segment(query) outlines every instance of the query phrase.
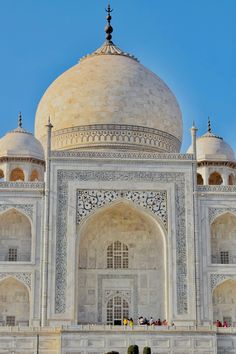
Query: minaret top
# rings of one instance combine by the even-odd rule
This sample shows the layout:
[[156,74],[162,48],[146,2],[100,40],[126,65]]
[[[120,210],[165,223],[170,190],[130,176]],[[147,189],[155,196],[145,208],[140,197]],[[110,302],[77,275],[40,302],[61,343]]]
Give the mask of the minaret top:
[[18,119],[18,127],[21,128],[22,128],[22,116],[21,112],[19,112]]
[[108,6],[106,10],[107,14],[106,20],[107,18],[107,24],[105,28],[106,38],[107,43],[109,44],[113,44],[112,39],[112,35],[111,35],[113,31],[113,27],[111,25],[111,20],[112,18],[111,13],[113,10],[111,8],[110,3],[109,1]]
[[208,118],[208,133],[212,133],[211,125],[211,121],[209,116]]
[[93,53],[87,55],[80,59],[80,61],[82,61],[87,58],[92,57],[99,55],[118,55],[128,57],[138,62],[138,59],[136,58],[132,55],[123,51],[113,43],[112,38],[113,28],[111,25],[111,21],[112,17],[111,14],[113,11],[113,9],[111,9],[110,2],[108,2],[108,6],[105,10],[107,13],[107,18],[106,16],[107,21],[106,28],[105,26],[106,39],[105,43]]

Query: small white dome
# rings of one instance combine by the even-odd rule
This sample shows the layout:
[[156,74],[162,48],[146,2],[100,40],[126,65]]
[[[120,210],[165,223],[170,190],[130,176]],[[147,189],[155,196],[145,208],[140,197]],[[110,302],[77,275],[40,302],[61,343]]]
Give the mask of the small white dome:
[[[224,141],[222,137],[217,136],[209,131],[197,139],[196,143],[197,155],[197,161],[234,161],[235,159],[234,153],[231,147]],[[192,146],[190,146],[187,152],[188,153],[192,153]]]
[[44,161],[44,151],[42,146],[40,142],[30,133],[25,130],[21,127],[19,127],[14,130],[9,132],[3,137],[0,140],[0,157],[16,157],[33,158]]

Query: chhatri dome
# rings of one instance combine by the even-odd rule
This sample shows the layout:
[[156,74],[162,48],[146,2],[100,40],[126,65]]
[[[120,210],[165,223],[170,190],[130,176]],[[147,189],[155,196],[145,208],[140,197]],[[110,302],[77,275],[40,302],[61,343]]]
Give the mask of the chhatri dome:
[[18,120],[18,127],[15,129],[9,132],[4,136],[0,140],[0,158],[15,158],[33,159],[44,162],[44,152],[42,144],[35,138],[33,134],[25,130],[22,126],[22,119],[20,113]]
[[[222,137],[216,135],[212,132],[210,119],[208,119],[208,131],[196,140],[197,161],[199,162],[203,161],[222,162],[230,161],[234,163],[235,159],[234,153],[230,145],[225,142]],[[191,145],[186,153],[192,153],[192,147]]]
[[80,62],[59,76],[48,88],[42,98],[37,109],[35,125],[35,135],[45,147],[46,141],[46,126],[49,115],[54,127],[52,137],[52,149],[61,150],[96,147],[104,149],[111,148],[153,150],[159,152],[180,152],[182,136],[182,118],[180,109],[175,97],[169,88],[159,77],[139,63],[137,59],[117,47],[112,41],[111,10],[109,5],[107,11],[106,41],[101,48],[81,59]]

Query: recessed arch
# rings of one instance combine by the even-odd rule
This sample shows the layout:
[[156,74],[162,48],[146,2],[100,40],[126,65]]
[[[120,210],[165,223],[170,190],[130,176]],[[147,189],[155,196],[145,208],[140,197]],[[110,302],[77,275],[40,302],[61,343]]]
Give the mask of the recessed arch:
[[236,183],[235,175],[231,173],[228,177],[228,184],[231,185],[235,185]]
[[0,322],[4,325],[29,325],[30,313],[30,308],[29,291],[27,287],[23,283],[17,279],[13,277],[6,277],[0,281]]
[[31,259],[32,228],[31,224],[31,220],[23,213],[19,210],[14,208],[10,208],[0,214],[0,261],[5,262],[14,262],[18,261],[25,262],[29,262]]
[[35,181],[39,181],[39,172],[35,169],[31,172],[30,176],[29,181],[34,182]]
[[4,173],[2,169],[0,169],[0,181],[3,181],[5,177]]
[[233,279],[227,279],[222,282],[216,286],[213,290],[212,295],[212,308],[213,313],[212,315],[214,323],[218,320],[222,322],[226,320],[230,324],[235,325],[236,321],[236,281]]
[[208,184],[211,185],[222,185],[223,181],[222,177],[220,173],[215,171],[216,172],[211,173],[209,177]]
[[19,181],[24,181],[25,179],[24,173],[22,169],[17,167],[18,168],[15,168],[11,171],[10,176],[10,181],[14,182]]
[[229,212],[221,214],[215,218],[210,227],[211,237],[211,249],[212,263],[231,264],[236,264],[236,215]]
[[117,294],[109,299],[106,304],[106,323],[110,325],[122,325],[124,319],[128,319],[130,317],[129,314],[129,304],[127,300],[122,296]]
[[197,185],[203,185],[204,183],[202,175],[199,173],[197,173]]
[[[77,296],[78,306],[78,323],[102,322],[106,323],[107,314],[104,298],[108,292],[125,291],[132,297],[129,305],[130,317],[136,317],[141,311],[146,317],[150,313],[154,313],[158,316],[167,317],[166,280],[166,237],[164,229],[155,217],[150,215],[144,208],[138,207],[131,202],[120,200],[108,205],[107,205],[90,214],[77,229],[78,245],[78,266],[77,270],[78,274]],[[128,260],[128,268],[123,268],[107,269],[107,251],[109,246],[117,243],[122,247],[126,245],[129,253]],[[137,300],[132,299],[135,294],[140,294]]]

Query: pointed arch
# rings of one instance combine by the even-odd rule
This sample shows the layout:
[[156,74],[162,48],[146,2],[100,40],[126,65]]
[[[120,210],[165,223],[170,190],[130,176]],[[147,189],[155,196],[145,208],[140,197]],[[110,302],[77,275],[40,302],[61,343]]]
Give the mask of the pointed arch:
[[31,221],[26,214],[19,210],[15,208],[10,208],[0,213],[0,261],[5,262],[7,261],[14,262],[18,261],[29,262],[31,259],[32,228]]
[[209,177],[208,184],[211,185],[222,185],[223,181],[221,174],[219,172],[215,171],[216,172],[211,173]]
[[17,167],[18,168],[14,168],[10,173],[10,181],[14,182],[19,181],[25,181],[25,176],[23,170],[21,168]]
[[236,264],[236,215],[230,212],[225,212],[215,217],[210,226],[211,238],[211,247],[212,263],[231,264]]
[[124,319],[128,319],[130,317],[129,314],[129,304],[127,300],[122,296],[118,294],[109,299],[106,304],[106,324],[111,325],[122,325]]
[[220,283],[213,289],[212,296],[212,316],[214,323],[218,320],[222,322],[227,321],[231,325],[235,325],[236,321],[236,280],[228,278],[224,280]]
[[197,173],[197,185],[203,185],[204,183],[202,175],[199,173]]
[[228,176],[228,185],[235,185],[236,183],[235,175],[232,173]]
[[3,171],[4,170],[0,169],[0,181],[4,181],[5,176]]
[[158,214],[153,212],[150,208],[143,206],[140,205],[131,200],[122,197],[118,197],[116,198],[110,200],[112,201],[106,202],[104,201],[102,205],[98,205],[94,208],[89,207],[88,210],[84,211],[83,215],[80,219],[78,223],[78,230],[77,235],[81,234],[81,232],[83,228],[86,224],[93,216],[106,210],[121,203],[136,209],[138,211],[145,214],[150,218],[155,221],[158,228],[160,228],[161,233],[162,233],[164,238],[166,238],[167,234],[167,226],[163,221],[163,220]]
[[39,172],[35,169],[31,172],[29,180],[30,181],[32,182],[39,181]]
[[29,289],[24,283],[12,276],[7,277],[0,280],[0,322],[4,325],[29,325],[30,313],[30,302]]
[[[141,295],[144,288],[146,293],[150,294],[151,302],[147,301],[142,307],[146,313],[154,313],[163,317],[167,317],[166,278],[166,232],[158,217],[149,211],[129,201],[119,199],[92,212],[77,228],[78,266],[77,265],[78,279],[77,291],[78,323],[100,322],[107,323],[106,303],[104,299],[107,293],[126,291],[131,298],[129,306],[130,316],[138,317],[138,306],[141,306]],[[128,269],[114,264],[114,246],[117,246],[117,264],[127,259]],[[112,267],[108,267],[108,252],[112,262]],[[124,253],[128,252],[128,259]],[[136,295],[140,293],[140,298]]]

